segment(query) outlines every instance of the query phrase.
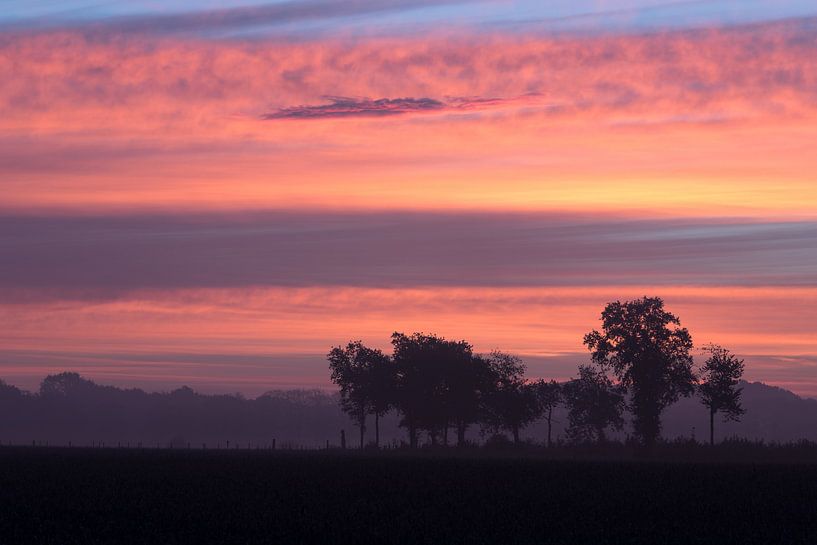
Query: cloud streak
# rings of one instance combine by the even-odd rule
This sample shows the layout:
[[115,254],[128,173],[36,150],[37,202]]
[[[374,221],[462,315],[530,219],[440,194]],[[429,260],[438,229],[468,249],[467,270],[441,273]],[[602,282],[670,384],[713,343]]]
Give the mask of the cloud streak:
[[35,289],[40,297],[77,297],[114,295],[147,288],[159,289],[270,286],[353,286],[382,288],[420,286],[566,286],[628,284],[755,286],[759,285],[814,286],[817,275],[817,222],[760,223],[705,220],[651,220],[595,219],[564,214],[442,213],[357,213],[280,211],[237,215],[197,214],[65,217],[0,216],[0,250],[6,258],[0,270],[0,285],[7,297],[27,299]]
[[166,14],[143,14],[112,17],[99,21],[77,21],[72,23],[58,20],[41,20],[17,22],[6,28],[16,29],[47,28],[77,28],[91,35],[104,35],[130,33],[147,34],[169,34],[219,31],[281,25],[314,21],[329,21],[353,16],[387,14],[439,6],[484,2],[489,0],[291,0],[287,1],[230,8]]
[[408,113],[440,111],[448,106],[442,102],[429,98],[402,98],[360,99],[345,97],[325,97],[330,100],[329,104],[309,106],[309,105],[282,108],[274,112],[262,115],[261,118],[266,120],[285,119],[310,119],[348,117],[373,117],[399,115]]
[[357,117],[375,117],[399,115],[413,113],[458,112],[464,114],[472,112],[508,106],[535,105],[537,98],[542,96],[538,93],[527,93],[523,96],[509,98],[472,96],[468,97],[446,97],[445,101],[431,98],[383,98],[377,99],[331,96],[323,97],[331,103],[318,105],[304,105],[281,108],[273,112],[262,115],[261,119],[267,120],[286,119],[311,119]]

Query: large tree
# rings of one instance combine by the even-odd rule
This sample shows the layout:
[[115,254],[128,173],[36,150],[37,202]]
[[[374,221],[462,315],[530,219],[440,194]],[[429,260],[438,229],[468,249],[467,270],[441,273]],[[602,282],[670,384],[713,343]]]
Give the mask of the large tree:
[[652,445],[661,433],[661,414],[666,407],[678,400],[679,396],[690,396],[694,391],[695,377],[692,369],[693,359],[690,354],[692,339],[687,329],[681,327],[679,318],[664,309],[664,301],[656,297],[645,298],[624,302],[617,301],[607,305],[601,315],[602,331],[592,331],[585,336],[584,343],[591,352],[593,362],[611,370],[623,385],[629,389],[631,397],[630,405],[634,418],[634,432],[648,446]]
[[622,413],[625,405],[623,387],[614,384],[604,371],[588,365],[579,366],[579,377],[568,381],[563,388],[564,399],[569,409],[568,417],[569,425],[567,433],[571,440],[579,442],[594,441],[601,443],[605,442],[607,429],[621,430],[623,423]]
[[419,333],[408,335],[395,332],[392,337],[395,384],[395,403],[402,416],[401,425],[407,428],[411,447],[417,447],[419,430],[426,430],[433,446],[437,444],[451,424],[456,424],[459,438],[464,438],[464,430],[476,417],[474,391],[478,384],[473,374],[475,362],[471,345],[464,341],[451,341],[438,336]]
[[535,389],[540,412],[547,422],[547,446],[552,447],[552,433],[553,411],[563,400],[563,390],[561,385],[554,380],[548,381],[540,380],[535,383]]
[[715,416],[718,412],[722,413],[725,421],[739,421],[741,415],[745,413],[740,400],[742,392],[742,388],[737,387],[744,370],[744,361],[738,358],[727,349],[717,345],[711,344],[704,347],[703,351],[709,355],[701,369],[699,392],[702,404],[709,409],[710,417],[710,444],[714,446],[714,424]]
[[359,425],[360,435],[360,447],[363,448],[366,428],[366,418],[369,413],[374,411],[376,415],[383,408],[378,403],[380,399],[377,395],[373,378],[385,367],[389,365],[388,357],[379,350],[367,347],[360,341],[351,341],[344,347],[339,346],[332,349],[327,356],[331,373],[331,380],[340,387],[342,409]]
[[511,433],[515,444],[520,443],[520,431],[530,423],[540,417],[540,406],[537,396],[537,386],[525,380],[524,374],[526,367],[518,357],[496,351],[486,357],[490,367],[492,383],[483,400],[484,424],[488,430],[495,432],[504,430]]

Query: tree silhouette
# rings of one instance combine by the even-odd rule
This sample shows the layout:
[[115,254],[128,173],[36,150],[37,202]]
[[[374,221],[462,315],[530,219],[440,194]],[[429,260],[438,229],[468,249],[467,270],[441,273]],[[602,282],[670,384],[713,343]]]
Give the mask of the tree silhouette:
[[477,411],[473,406],[472,391],[475,387],[470,374],[474,361],[471,345],[464,341],[450,341],[435,335],[416,333],[409,335],[395,332],[392,337],[395,378],[395,404],[402,414],[401,426],[407,427],[411,447],[417,447],[417,435],[419,430],[427,431],[432,444],[436,446],[452,422],[463,430],[476,417]]
[[26,393],[14,386],[7,383],[2,379],[0,379],[0,401],[17,401],[22,398],[26,396]]
[[367,373],[370,408],[370,412],[374,415],[375,423],[375,446],[379,448],[380,444],[380,419],[394,407],[395,401],[395,367],[391,358],[386,356],[370,368]]
[[457,432],[457,446],[464,446],[467,429],[472,425],[478,422],[483,412],[484,401],[492,390],[496,382],[490,359],[469,353],[466,357],[459,357],[452,359],[451,373],[448,378],[449,387],[448,392],[452,422]]
[[5,382],[4,380],[0,379],[0,437],[6,436],[8,423],[6,420],[9,415],[14,415],[15,419],[19,418],[19,413],[24,412],[20,410],[29,408],[22,402],[28,401],[29,395],[18,388]]
[[388,366],[388,358],[379,350],[366,347],[361,341],[351,341],[344,347],[334,347],[327,356],[331,372],[331,380],[340,387],[342,408],[356,422],[360,430],[360,447],[363,448],[366,425],[366,417],[369,412],[376,409],[381,410],[380,399],[374,394],[373,381],[374,369],[383,366]]
[[484,423],[486,428],[494,432],[504,430],[511,432],[515,444],[520,443],[520,430],[540,416],[540,407],[537,397],[537,386],[526,381],[524,377],[525,366],[518,357],[496,351],[490,354],[487,358],[492,376],[492,386],[486,393],[484,400]]
[[622,384],[631,390],[631,407],[634,417],[634,431],[646,446],[651,446],[660,435],[661,427],[661,412],[681,396],[690,396],[694,391],[695,378],[692,368],[693,361],[691,356],[692,340],[687,329],[680,327],[680,320],[664,309],[664,301],[659,298],[644,298],[623,303],[618,301],[608,304],[602,313],[602,332],[594,330],[585,336],[584,343],[591,352],[593,362],[611,369]]
[[622,413],[624,408],[624,389],[620,386],[614,385],[605,372],[588,365],[581,365],[579,369],[579,377],[569,381],[563,386],[564,397],[569,409],[568,417],[569,423],[567,433],[571,440],[580,442],[595,441],[602,443],[606,441],[605,431],[608,427],[619,431],[623,425]]
[[745,413],[740,400],[743,389],[737,387],[744,370],[744,361],[738,358],[728,350],[718,345],[710,344],[703,348],[704,352],[710,354],[701,369],[699,392],[702,404],[709,409],[710,417],[710,445],[714,445],[714,420],[717,412],[723,413],[724,421],[740,421],[740,416]]
[[65,372],[54,375],[50,375],[41,381],[40,390],[40,396],[47,398],[58,398],[72,395],[85,394],[87,395],[95,390],[101,389],[97,385],[88,380],[83,378],[77,372]]
[[434,378],[426,372],[429,366],[426,354],[432,350],[430,346],[436,339],[419,334],[414,334],[410,336],[396,332],[392,335],[393,355],[396,379],[395,390],[395,399],[397,407],[402,415],[400,425],[407,429],[410,447],[416,449],[418,442],[418,432],[422,416],[425,411],[424,398],[434,396]]
[[539,407],[539,411],[544,417],[547,423],[547,445],[550,449],[552,445],[552,423],[553,409],[563,401],[563,395],[562,386],[554,380],[548,381],[540,380],[535,383],[536,395]]

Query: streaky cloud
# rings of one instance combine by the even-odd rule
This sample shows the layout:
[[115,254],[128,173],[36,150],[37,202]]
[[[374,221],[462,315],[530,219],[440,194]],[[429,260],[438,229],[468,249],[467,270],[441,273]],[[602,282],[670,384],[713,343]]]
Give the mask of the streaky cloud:
[[399,115],[409,113],[425,113],[458,111],[465,112],[497,108],[510,104],[520,104],[542,96],[539,92],[532,92],[512,98],[471,96],[463,97],[446,97],[444,101],[426,97],[420,98],[383,98],[377,99],[336,96],[325,96],[331,103],[318,105],[304,105],[280,108],[273,112],[262,115],[261,119],[267,120],[286,119],[317,119],[339,117],[373,117]]
[[399,115],[414,112],[425,112],[439,110],[446,108],[446,104],[437,100],[429,98],[383,98],[374,100],[343,97],[325,97],[330,100],[329,104],[310,106],[309,105],[282,108],[274,112],[262,115],[262,119],[270,120],[281,119],[311,119],[341,117],[361,117]]
[[542,97],[539,92],[530,92],[523,95],[509,98],[472,96],[460,97],[446,97],[444,101],[426,97],[420,98],[383,98],[377,99],[336,96],[325,96],[331,103],[318,105],[303,105],[280,108],[273,112],[262,115],[261,119],[267,120],[286,119],[317,119],[341,117],[374,117],[400,115],[410,113],[459,112],[467,113],[471,111],[492,109],[514,104],[518,105]]
[[817,222],[761,222],[696,219],[678,220],[641,220],[546,213],[363,212],[349,213],[312,210],[221,214],[193,213],[104,216],[0,216],[0,249],[6,257],[0,271],[0,289],[6,298],[27,302],[33,297],[59,298],[68,293],[81,299],[119,297],[133,290],[269,286],[354,286],[386,288],[420,286],[534,286],[651,285],[812,286],[817,275]]
[[4,28],[0,25],[0,31],[7,30],[63,28],[76,28],[86,30],[92,34],[125,33],[152,34],[170,34],[196,32],[207,32],[266,26],[274,26],[294,23],[337,19],[356,16],[384,14],[438,6],[484,2],[488,0],[292,0],[248,6],[165,14],[143,14],[112,17],[105,20],[85,21],[38,20],[17,22]]

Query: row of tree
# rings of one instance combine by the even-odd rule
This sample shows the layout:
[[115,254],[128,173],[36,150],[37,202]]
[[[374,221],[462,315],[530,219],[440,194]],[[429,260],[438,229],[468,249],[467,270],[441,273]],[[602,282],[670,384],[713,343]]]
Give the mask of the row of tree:
[[698,371],[694,369],[692,337],[676,316],[664,309],[663,299],[646,297],[639,300],[609,303],[601,314],[602,327],[585,335],[584,342],[590,352],[590,363],[579,365],[578,377],[561,384],[553,380],[532,380],[525,378],[525,366],[518,357],[498,351],[485,355],[475,353],[469,342],[448,340],[435,335],[393,333],[391,340],[393,352],[390,356],[357,340],[332,349],[328,355],[331,378],[340,388],[341,406],[360,428],[360,446],[364,447],[367,419],[374,417],[375,445],[379,445],[379,418],[395,409],[401,416],[400,425],[407,430],[410,447],[417,447],[419,434],[425,432],[431,444],[449,444],[449,430],[455,430],[457,445],[464,445],[468,428],[478,424],[483,432],[507,432],[519,443],[521,429],[542,417],[547,423],[547,443],[550,447],[553,410],[562,403],[568,407],[568,439],[578,442],[605,441],[608,430],[622,430],[625,411],[630,411],[634,435],[647,447],[660,437],[662,411],[680,398],[697,393],[710,414],[710,441],[714,443],[714,420],[719,412],[727,419],[737,420],[744,411],[740,402],[741,388],[737,387],[745,364],[727,349],[713,344],[702,348],[708,357]]

